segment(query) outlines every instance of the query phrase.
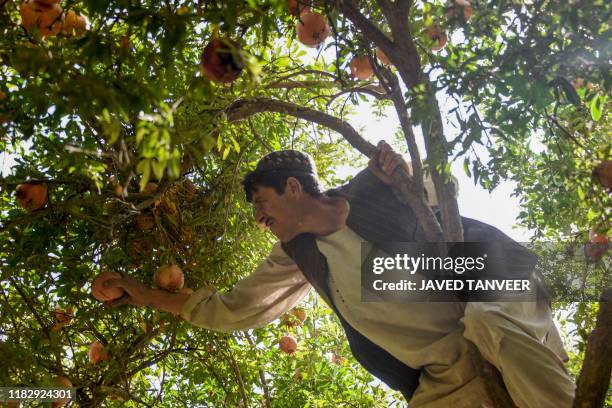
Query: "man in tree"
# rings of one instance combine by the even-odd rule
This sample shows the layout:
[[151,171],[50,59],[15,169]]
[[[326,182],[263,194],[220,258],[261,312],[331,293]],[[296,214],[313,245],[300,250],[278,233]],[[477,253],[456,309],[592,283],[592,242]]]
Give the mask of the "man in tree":
[[[148,306],[178,314],[194,325],[218,331],[242,330],[266,325],[292,308],[314,287],[333,309],[345,329],[353,354],[365,368],[392,388],[401,391],[414,407],[480,407],[491,403],[483,381],[474,365],[470,351],[470,342],[474,343],[480,353],[501,372],[509,393],[518,407],[571,407],[575,388],[562,363],[565,354],[551,316],[550,308],[547,301],[470,303],[456,302],[361,302],[361,242],[402,241],[424,241],[423,234],[411,209],[397,200],[390,186],[392,173],[400,166],[409,171],[407,162],[387,144],[381,143],[366,170],[362,171],[348,185],[323,193],[320,188],[312,160],[303,153],[291,150],[274,152],[261,159],[254,171],[248,174],[243,182],[248,201],[254,205],[256,222],[269,229],[279,239],[268,256],[251,275],[239,281],[229,293],[219,293],[205,287],[192,295],[175,294],[149,288],[130,277],[109,281],[107,285],[123,287],[128,294],[115,303]],[[474,220],[463,219],[466,241],[475,237],[473,231],[485,232],[491,240],[510,240],[499,230]]]

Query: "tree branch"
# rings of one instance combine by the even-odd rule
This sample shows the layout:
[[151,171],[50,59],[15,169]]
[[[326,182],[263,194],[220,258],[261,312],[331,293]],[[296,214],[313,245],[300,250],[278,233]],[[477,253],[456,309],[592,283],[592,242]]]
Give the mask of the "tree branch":
[[336,5],[337,9],[349,19],[361,32],[365,37],[372,41],[384,51],[387,56],[391,57],[390,52],[394,50],[393,43],[371,20],[367,18],[360,12],[356,3],[352,0],[337,0]]
[[363,138],[349,123],[323,112],[296,104],[264,97],[255,97],[257,98],[240,99],[231,104],[225,111],[229,121],[240,121],[259,113],[268,112],[282,113],[316,123],[336,131],[342,135],[349,143],[353,147],[369,158],[376,151],[374,146]]
[[337,76],[329,72],[325,71],[309,69],[305,69],[299,71],[293,72],[289,74],[279,78],[265,87],[270,88],[274,88],[276,84],[281,83],[297,76],[311,74],[324,76],[332,78],[335,81],[340,80]]
[[424,122],[422,126],[428,158],[440,164],[441,172],[433,166],[429,166],[436,191],[440,208],[444,238],[448,242],[459,242],[463,241],[463,227],[456,197],[456,189],[454,183],[450,179],[447,183],[441,175],[445,170],[448,160],[448,155],[447,142],[444,136],[441,114],[435,92],[435,87],[428,83],[427,86],[427,103],[431,110],[431,120]]

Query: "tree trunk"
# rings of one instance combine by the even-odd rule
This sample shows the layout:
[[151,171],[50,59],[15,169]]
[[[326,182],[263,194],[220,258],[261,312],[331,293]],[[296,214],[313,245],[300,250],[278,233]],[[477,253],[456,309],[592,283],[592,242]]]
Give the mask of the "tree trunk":
[[606,395],[610,385],[612,369],[612,288],[608,288],[602,294],[600,298],[600,305],[595,328],[588,337],[587,347],[582,368],[577,384],[576,395],[573,408],[588,408],[603,407],[605,403]]

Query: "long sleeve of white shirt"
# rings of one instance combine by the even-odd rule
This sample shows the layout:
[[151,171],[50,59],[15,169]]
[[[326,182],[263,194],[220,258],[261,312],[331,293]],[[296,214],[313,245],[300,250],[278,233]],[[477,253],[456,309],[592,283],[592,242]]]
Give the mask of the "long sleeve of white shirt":
[[261,327],[271,322],[293,307],[309,293],[311,286],[292,259],[283,251],[280,242],[276,242],[269,255],[255,270],[252,274],[237,282],[233,289],[227,293],[217,292],[213,289],[203,288],[195,292],[184,305],[180,314],[182,318],[194,325],[217,331],[226,332]]

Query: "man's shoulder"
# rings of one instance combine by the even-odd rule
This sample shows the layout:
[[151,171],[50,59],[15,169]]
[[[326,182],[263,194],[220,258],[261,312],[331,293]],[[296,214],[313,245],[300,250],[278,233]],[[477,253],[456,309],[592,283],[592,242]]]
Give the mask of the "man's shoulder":
[[359,191],[379,189],[389,189],[389,187],[385,184],[367,168],[365,168],[352,177],[346,184],[330,189],[325,192],[326,195],[344,195],[342,196],[352,195]]

